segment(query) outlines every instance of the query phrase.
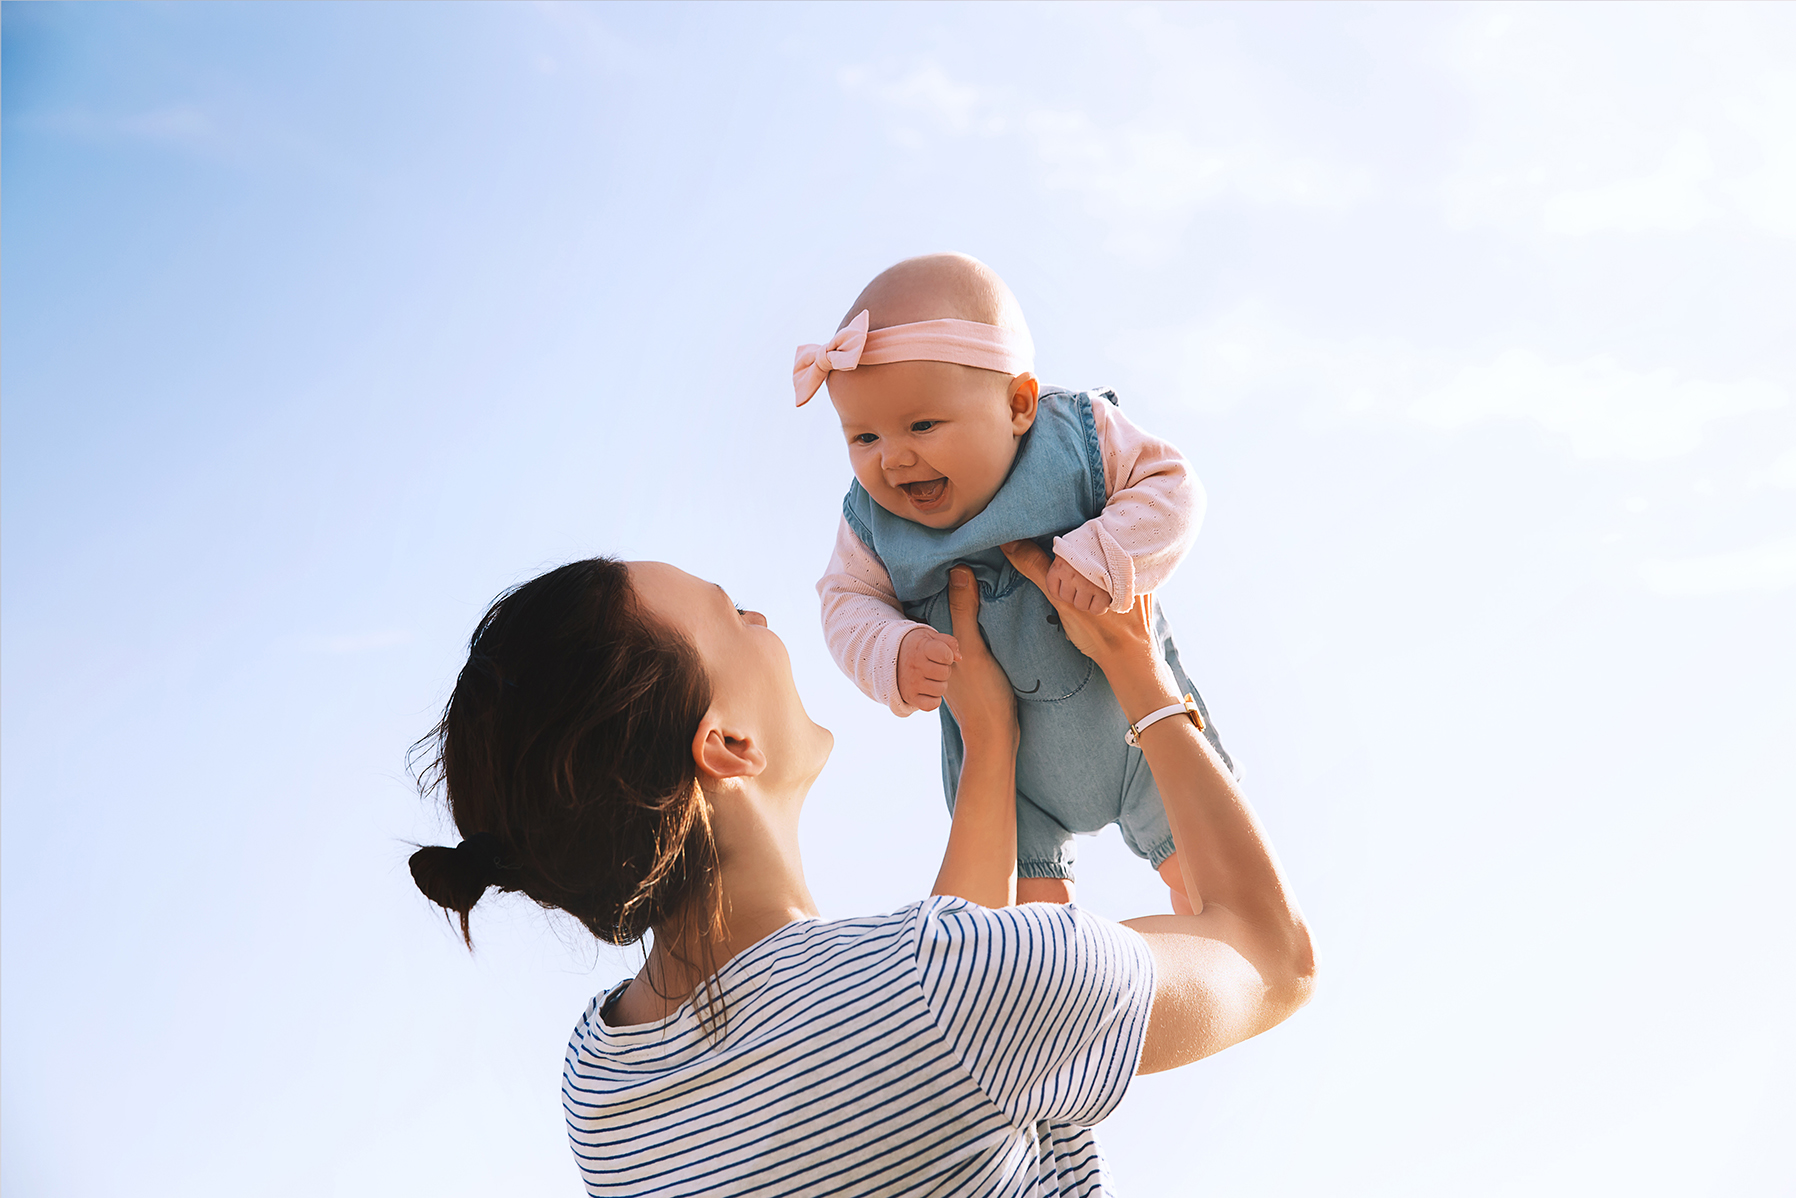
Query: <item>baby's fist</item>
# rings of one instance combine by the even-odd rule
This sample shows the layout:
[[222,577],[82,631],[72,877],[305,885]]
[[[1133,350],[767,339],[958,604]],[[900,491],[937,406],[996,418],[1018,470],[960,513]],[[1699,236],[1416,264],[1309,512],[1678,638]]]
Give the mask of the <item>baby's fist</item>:
[[907,705],[925,711],[934,711],[940,705],[952,674],[953,665],[961,658],[957,641],[954,637],[920,625],[907,632],[901,642],[898,658],[898,681],[900,697]]
[[1058,600],[1061,604],[1088,613],[1103,612],[1111,606],[1112,596],[1105,590],[1086,578],[1061,558],[1056,557],[1047,571],[1048,593],[1050,598]]

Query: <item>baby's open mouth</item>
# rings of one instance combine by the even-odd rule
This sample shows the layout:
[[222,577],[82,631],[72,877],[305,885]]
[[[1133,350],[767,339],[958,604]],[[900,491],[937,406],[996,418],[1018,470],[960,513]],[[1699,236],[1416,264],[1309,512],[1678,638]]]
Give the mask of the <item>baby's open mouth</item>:
[[945,477],[939,477],[935,479],[899,484],[917,506],[926,507],[938,501],[945,492],[947,481]]

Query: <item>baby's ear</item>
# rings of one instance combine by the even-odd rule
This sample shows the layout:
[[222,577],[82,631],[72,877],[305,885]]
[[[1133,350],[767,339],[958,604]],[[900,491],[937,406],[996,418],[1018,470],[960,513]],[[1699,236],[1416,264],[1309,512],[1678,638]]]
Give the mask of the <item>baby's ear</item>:
[[1014,377],[1009,385],[1008,402],[1012,416],[1013,434],[1020,436],[1031,428],[1038,411],[1039,383],[1031,373],[1023,373]]

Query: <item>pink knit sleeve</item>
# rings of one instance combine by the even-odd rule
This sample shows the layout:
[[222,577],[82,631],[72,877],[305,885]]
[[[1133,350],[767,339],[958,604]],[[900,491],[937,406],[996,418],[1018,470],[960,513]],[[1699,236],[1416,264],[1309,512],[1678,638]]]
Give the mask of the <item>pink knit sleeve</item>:
[[904,617],[888,573],[880,559],[861,542],[844,519],[840,521],[836,543],[828,568],[817,585],[822,607],[822,624],[829,651],[841,669],[871,698],[888,706],[896,715],[907,716],[919,709],[904,703],[897,682],[898,648],[908,630],[925,626]]
[[1054,542],[1054,552],[1085,577],[1108,591],[1112,598],[1110,611],[1130,610],[1137,596],[1159,588],[1188,553],[1202,520],[1206,502],[1204,490],[1181,454],[1169,443],[1146,434],[1126,418],[1114,404],[1094,399],[1092,407],[1104,464],[1107,504],[1100,515]]

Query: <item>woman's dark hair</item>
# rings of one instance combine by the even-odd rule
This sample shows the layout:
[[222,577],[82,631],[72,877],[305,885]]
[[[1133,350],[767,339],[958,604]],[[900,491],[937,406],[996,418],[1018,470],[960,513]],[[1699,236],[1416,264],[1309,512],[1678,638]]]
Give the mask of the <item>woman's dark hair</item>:
[[409,858],[413,879],[427,897],[456,915],[470,949],[469,913],[489,887],[521,892],[542,906],[566,911],[602,940],[621,946],[639,941],[650,928],[678,922],[692,942],[705,946],[723,935],[718,855],[692,752],[693,739],[711,700],[711,685],[692,644],[645,613],[622,562],[598,558],[565,565],[500,595],[481,619],[441,721],[412,750],[427,757],[418,782],[426,795],[441,787],[463,844],[421,848]]

